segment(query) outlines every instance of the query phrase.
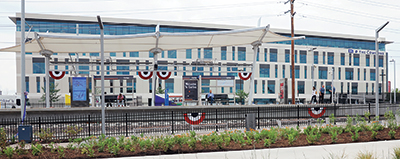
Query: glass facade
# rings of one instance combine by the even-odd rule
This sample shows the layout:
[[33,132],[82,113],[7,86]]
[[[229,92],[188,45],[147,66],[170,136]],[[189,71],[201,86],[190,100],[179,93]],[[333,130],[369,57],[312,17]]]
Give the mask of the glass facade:
[[366,66],[370,66],[370,55],[366,55]]
[[263,78],[264,77],[268,77],[266,78],[270,77],[270,65],[268,64],[261,64],[259,65],[259,69],[260,73],[259,71],[259,76]]
[[359,54],[354,54],[354,59],[353,57],[354,61],[354,66],[359,66],[360,64],[359,65],[360,59],[359,55],[360,56]]
[[270,49],[270,62],[277,62],[277,56],[278,50],[276,49]]
[[370,69],[370,81],[375,81],[376,78],[375,69]]
[[275,81],[269,80],[268,81],[268,94],[275,94]]
[[246,47],[238,47],[238,61],[246,61]]
[[174,79],[170,79],[172,78],[165,80],[165,89],[169,90],[166,92],[170,93],[174,93]]
[[307,63],[307,51],[305,51],[301,50],[300,53],[300,63]]
[[343,53],[341,53],[340,59],[340,63],[341,65],[345,65],[345,54]]
[[45,74],[45,58],[32,58],[32,69],[34,74]]
[[212,59],[213,55],[212,57],[212,48],[204,48],[204,58],[207,59]]
[[318,64],[318,54],[319,54],[316,50],[314,53],[314,64]]
[[168,50],[168,58],[177,58],[177,51],[175,50]]
[[319,67],[318,70],[319,68],[318,72],[319,70],[319,79],[327,79],[327,67]]
[[192,49],[186,49],[186,59],[192,59]]
[[334,65],[334,53],[332,52],[328,52],[328,65]]
[[129,55],[131,57],[139,57],[139,52],[130,52]]
[[227,60],[227,47],[221,47],[221,60]]
[[290,50],[285,49],[285,61],[286,63],[290,63]]
[[355,79],[352,77],[354,77],[353,70],[354,72],[353,68],[345,68],[345,80],[351,80]]

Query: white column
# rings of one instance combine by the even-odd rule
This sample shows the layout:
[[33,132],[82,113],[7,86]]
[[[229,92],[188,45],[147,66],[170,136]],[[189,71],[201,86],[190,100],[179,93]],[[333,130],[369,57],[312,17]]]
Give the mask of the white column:
[[251,71],[252,73],[251,78],[251,82],[249,87],[250,89],[248,101],[248,105],[252,105],[252,103],[254,92],[254,79],[255,73],[254,73],[256,66],[256,59],[258,51],[258,49],[261,44],[262,43],[256,43],[254,44],[253,45],[254,56],[253,59],[253,65]]
[[46,55],[45,58],[45,79],[46,83],[45,88],[46,86],[45,93],[45,98],[46,108],[50,108],[50,86],[49,82],[50,84],[49,77],[49,63],[50,55]]
[[21,83],[21,119],[23,120],[24,113],[25,111],[25,98],[24,93],[26,89],[25,78],[25,0],[21,0],[21,61]]

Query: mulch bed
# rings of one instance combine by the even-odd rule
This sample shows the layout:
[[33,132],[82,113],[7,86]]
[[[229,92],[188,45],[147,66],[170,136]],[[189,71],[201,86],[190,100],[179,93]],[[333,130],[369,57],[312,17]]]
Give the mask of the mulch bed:
[[[170,150],[165,152],[161,149],[156,150],[152,149],[144,151],[141,150],[137,147],[135,152],[126,151],[121,148],[119,155],[115,156],[107,152],[98,152],[97,147],[94,147],[95,153],[95,158],[106,158],[117,157],[138,156],[153,155],[174,154],[190,153],[203,152],[228,151],[242,150],[257,149],[266,149],[269,147],[265,147],[263,141],[249,145],[241,146],[233,141],[231,141],[229,147],[224,147],[220,149],[214,144],[208,146],[204,148],[199,141],[198,141],[194,150],[188,147],[188,145],[183,145],[181,148],[177,145]],[[332,143],[331,136],[328,134],[322,134],[320,141],[313,144],[314,145],[342,144],[345,143],[353,143],[350,133],[344,133],[338,135],[338,139],[336,143]],[[293,144],[294,145],[289,145],[288,139],[279,139],[273,144],[268,148],[296,147],[301,146],[310,146],[306,139],[306,134],[301,134]],[[359,138],[356,142],[364,142],[375,141],[392,140],[388,134],[390,129],[386,128],[378,133],[375,140],[372,140],[370,131],[359,132]],[[48,159],[59,158],[58,152],[52,153],[49,148],[44,148],[42,153],[36,156],[32,156],[31,150],[28,150],[28,153],[24,155],[19,155],[15,154],[12,158],[23,159],[40,159],[46,158]],[[65,158],[72,158],[76,159],[83,158],[90,158],[85,154],[81,154],[80,150],[73,150],[65,149]],[[396,138],[393,140],[400,139],[400,129],[396,129]],[[0,159],[7,158],[4,154],[0,156]]]

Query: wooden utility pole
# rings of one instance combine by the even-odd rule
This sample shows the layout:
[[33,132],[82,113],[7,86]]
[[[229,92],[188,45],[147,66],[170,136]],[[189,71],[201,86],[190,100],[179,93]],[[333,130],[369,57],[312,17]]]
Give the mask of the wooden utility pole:
[[[292,104],[295,104],[295,71],[294,62],[295,58],[294,53],[294,40],[292,40],[291,43],[291,67],[292,83]],[[293,39],[294,35],[294,4],[294,0],[290,0],[290,4],[291,8],[290,12],[291,20],[291,36]]]

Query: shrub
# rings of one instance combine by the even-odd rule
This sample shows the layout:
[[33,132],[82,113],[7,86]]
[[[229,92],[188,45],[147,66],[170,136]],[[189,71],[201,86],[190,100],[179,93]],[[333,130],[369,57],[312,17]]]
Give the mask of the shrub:
[[390,130],[389,133],[388,133],[391,138],[391,139],[395,139],[395,133],[397,133],[393,130]]
[[357,141],[359,137],[359,133],[357,132],[360,130],[356,130],[354,133],[350,132],[352,136],[351,135],[352,141]]
[[393,149],[393,154],[392,155],[393,159],[400,159],[400,147],[397,147]]
[[45,142],[47,142],[51,140],[54,136],[53,137],[53,133],[49,127],[48,129],[44,130],[45,129],[40,129],[42,130],[38,133],[35,133],[35,135],[39,137],[39,138]]
[[64,149],[65,151],[64,147],[60,146],[59,146],[57,151],[59,156],[59,158],[64,158],[65,157],[65,153]]
[[377,131],[372,130],[371,133],[371,137],[372,139],[376,139],[376,137],[378,133]]
[[5,131],[4,128],[0,128],[0,146],[1,150],[5,150],[6,149],[7,141],[7,136]]
[[40,144],[36,143],[35,145],[31,145],[32,155],[34,156],[39,155],[42,151],[43,146]]
[[332,141],[332,143],[336,143],[336,142],[338,138],[337,139],[338,134],[337,130],[332,130],[330,133]]
[[377,156],[376,158],[372,152],[368,152],[368,151],[364,153],[360,152],[357,154],[356,159],[377,159]]
[[77,135],[78,134],[82,131],[82,128],[77,126],[68,126],[66,130],[64,130],[64,131],[70,139],[73,138],[75,138]]
[[3,150],[5,155],[10,159],[13,157],[14,153],[14,148],[10,147],[8,147],[4,150]]

